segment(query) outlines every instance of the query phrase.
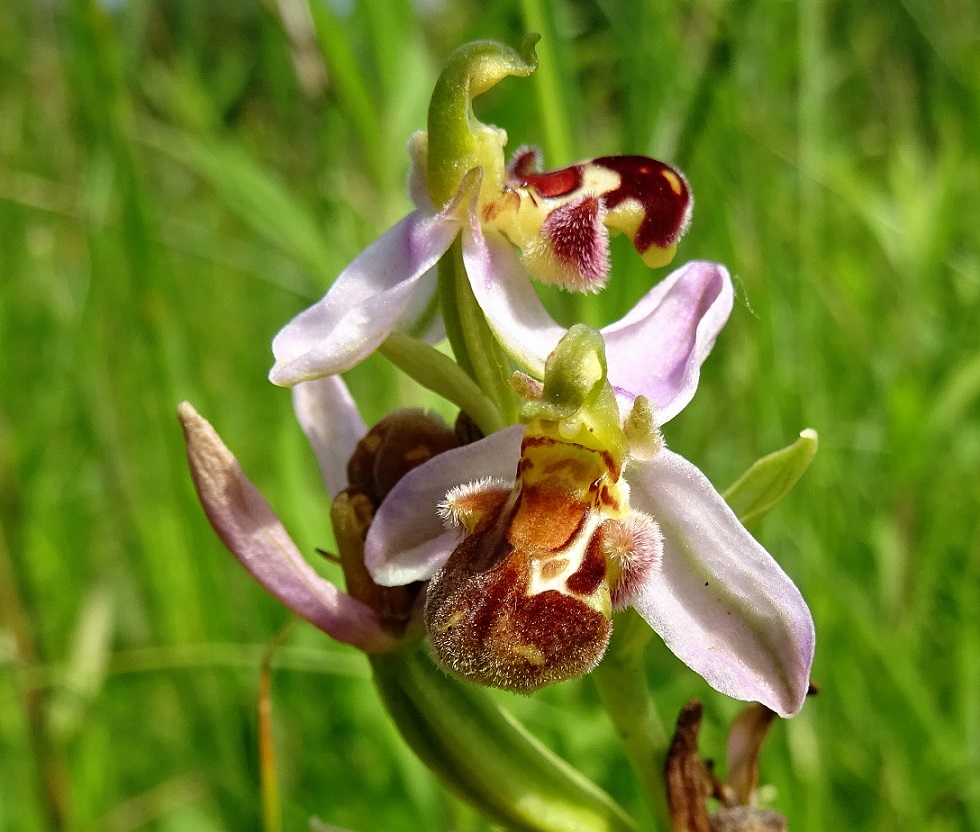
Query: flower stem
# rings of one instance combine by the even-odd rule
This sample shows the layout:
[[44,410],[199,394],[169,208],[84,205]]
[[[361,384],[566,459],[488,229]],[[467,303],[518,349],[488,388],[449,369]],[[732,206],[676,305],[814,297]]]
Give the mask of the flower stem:
[[455,266],[456,259],[461,256],[461,244],[458,238],[438,263],[438,291],[447,337],[458,365],[472,379],[476,379],[475,373],[464,334],[456,297]]
[[484,394],[476,383],[452,359],[425,343],[395,331],[379,346],[379,351],[402,371],[422,385],[453,403],[470,416],[485,436],[507,426],[496,405]]
[[457,239],[439,264],[440,295],[447,334],[458,363],[476,383],[485,395],[498,409],[506,425],[517,421],[517,400],[508,383],[508,364],[487,324],[486,319],[472,291],[462,258],[461,244]]
[[515,832],[636,832],[636,825],[606,793],[542,745],[491,698],[484,689],[448,676],[416,645],[395,652],[369,655],[378,693],[401,734],[419,758],[437,775],[444,785],[480,811],[485,817]]
[[649,631],[636,613],[631,610],[617,615],[615,632],[606,655],[592,676],[596,683],[601,700],[613,723],[640,784],[658,830],[669,832],[671,825],[664,772],[669,739],[650,695],[644,665],[644,650]]

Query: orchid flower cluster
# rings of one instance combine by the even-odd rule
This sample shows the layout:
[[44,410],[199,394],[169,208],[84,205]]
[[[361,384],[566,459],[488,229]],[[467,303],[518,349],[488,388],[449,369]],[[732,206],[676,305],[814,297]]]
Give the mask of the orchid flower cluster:
[[[552,319],[533,288],[535,280],[580,293],[600,292],[610,278],[609,235],[627,234],[644,263],[655,269],[670,263],[691,217],[692,197],[686,177],[668,164],[641,156],[602,156],[555,171],[542,171],[538,151],[523,146],[505,161],[506,132],[476,120],[471,101],[508,76],[526,77],[536,69],[533,35],[520,53],[492,41],[467,44],[450,57],[433,93],[426,130],[410,138],[410,193],[416,208],[357,257],[318,302],[285,325],[273,341],[272,382],[292,388],[297,419],[314,448],[332,504],[331,514],[347,592],[326,581],[311,567],[213,428],[186,402],[180,406],[193,479],[209,520],[227,547],[268,592],[329,635],[369,654],[380,696],[408,742],[446,785],[509,829],[636,829],[636,823],[598,789],[506,721],[480,685],[525,693],[600,669],[619,621],[636,614],[687,665],[718,691],[789,717],[799,710],[807,693],[814,646],[812,617],[798,589],[698,468],[666,447],[660,429],[693,399],[700,371],[734,305],[731,278],[719,263],[691,261],[656,283],[623,318],[599,330],[578,323],[567,330]],[[368,430],[340,375],[376,351],[461,409],[454,428],[421,411],[396,411]],[[758,465],[747,476],[752,510],[765,512],[797,478],[812,456],[814,437],[805,432],[803,444]],[[446,335],[454,358],[431,346]],[[666,817],[666,803],[652,807],[655,817]]]

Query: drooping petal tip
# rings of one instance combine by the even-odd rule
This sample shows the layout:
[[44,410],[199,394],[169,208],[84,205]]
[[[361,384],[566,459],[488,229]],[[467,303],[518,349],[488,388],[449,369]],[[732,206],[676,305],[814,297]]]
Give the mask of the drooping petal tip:
[[201,417],[188,401],[178,405],[178,415],[183,428],[192,478],[202,505],[213,528],[227,548],[262,586],[287,607],[332,637],[368,652],[379,652],[393,647],[396,641],[384,631],[374,610],[342,592],[317,574],[305,560],[269,505],[244,474],[238,462],[211,425]]
[[672,652],[718,690],[737,699],[761,702],[785,718],[798,712],[807,693],[815,643],[813,618],[797,587],[764,548],[747,531],[707,479],[695,466],[665,448],[652,461],[635,464],[627,471],[633,507],[654,515],[664,535],[663,559],[655,577],[644,586],[633,606],[663,639]]
[[340,376],[330,376],[298,384],[293,388],[293,406],[298,421],[313,448],[319,465],[326,490],[332,499],[347,486],[346,467],[358,443],[367,431],[356,405],[347,387]]

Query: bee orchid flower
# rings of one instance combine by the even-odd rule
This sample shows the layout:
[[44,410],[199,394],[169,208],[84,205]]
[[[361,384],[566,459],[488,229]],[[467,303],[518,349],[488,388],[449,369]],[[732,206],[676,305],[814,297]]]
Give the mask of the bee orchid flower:
[[[691,193],[682,173],[662,162],[639,156],[600,157],[554,171],[540,172],[537,151],[521,147],[507,166],[503,158],[507,132],[474,119],[471,100],[509,75],[529,75],[537,65],[531,49],[526,59],[503,45],[487,41],[466,45],[451,58],[433,93],[428,131],[415,134],[409,146],[413,164],[409,187],[417,208],[362,252],[336,279],[324,297],[284,326],[272,343],[276,361],[269,379],[285,386],[346,371],[376,350],[396,328],[420,336],[430,331],[436,286],[435,267],[456,239],[461,237],[462,259],[472,291],[494,336],[517,363],[540,380],[547,358],[565,333],[540,304],[529,277],[577,292],[598,291],[609,275],[608,240],[610,232],[627,234],[645,263],[654,267],[669,263],[691,216]],[[632,353],[627,342],[631,332],[657,330],[678,311],[684,317],[671,325],[697,336],[682,341],[695,346],[681,370],[691,378],[731,309],[732,295],[728,274],[719,266],[691,262],[656,285],[625,318],[604,328],[613,385],[629,396],[645,395],[667,419],[655,380],[664,377],[659,361],[677,363],[668,346],[656,356]],[[622,369],[632,365],[646,365],[648,373],[632,373],[628,389]]]
[[435,457],[400,480],[380,508],[365,540],[365,562],[375,581],[386,586],[429,580],[424,619],[436,659],[452,673],[483,683],[524,693],[590,671],[602,657],[610,635],[613,611],[632,606],[676,655],[716,689],[738,699],[760,701],[782,716],[797,713],[807,691],[814,647],[813,619],[799,591],[779,565],[743,526],[702,472],[663,445],[649,402],[638,396],[624,421],[608,378],[601,335],[587,326],[573,327],[548,359],[543,386],[526,385],[529,399],[522,410],[522,423]]

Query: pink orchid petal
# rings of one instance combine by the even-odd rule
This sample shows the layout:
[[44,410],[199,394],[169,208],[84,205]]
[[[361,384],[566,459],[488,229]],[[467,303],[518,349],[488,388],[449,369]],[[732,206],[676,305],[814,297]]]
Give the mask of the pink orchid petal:
[[315,453],[326,489],[332,499],[347,486],[347,464],[357,445],[367,431],[356,405],[346,385],[340,376],[336,375],[298,384],[293,389],[293,404],[297,418]]
[[650,462],[634,463],[627,471],[633,507],[654,515],[664,535],[664,551],[661,569],[653,573],[634,603],[635,608],[680,659],[721,692],[738,699],[758,701],[785,717],[797,713],[807,692],[815,639],[812,617],[797,587],[764,548],[751,536],[703,474],[683,458],[663,448]]
[[442,566],[460,540],[457,532],[446,532],[437,510],[450,488],[487,477],[495,477],[511,484],[515,479],[524,427],[513,425],[474,443],[439,454],[403,477],[382,502],[369,529],[365,544],[365,564],[373,579],[382,586],[395,586],[428,579]]
[[462,240],[464,262],[474,294],[487,319],[489,326],[505,350],[532,375],[543,378],[545,361],[566,331],[550,317],[535,292],[526,270],[518,258],[511,244],[501,234],[491,233],[485,237],[478,221],[471,217],[469,233],[464,231]]
[[602,329],[606,344],[609,380],[613,387],[651,399],[658,423],[663,424],[672,418],[690,402],[697,389],[700,367],[710,351],[733,306],[733,290],[728,271],[721,265],[707,262],[691,262],[679,268],[649,291],[624,318]]
[[459,233],[456,201],[437,215],[419,210],[412,212],[363,251],[337,278],[325,296],[285,325],[272,342],[276,363],[270,373],[270,381],[286,386],[347,370],[372,353],[394,328],[409,307],[424,277],[433,288],[435,283],[429,272]]
[[387,649],[395,643],[381,627],[374,610],[345,594],[317,574],[305,560],[266,501],[243,473],[237,461],[210,424],[186,401],[177,408],[185,436],[192,477],[200,499],[211,524],[228,549],[264,588],[291,610],[334,638],[369,652]]
[[[638,395],[644,395],[653,402],[658,423],[662,425],[678,413],[693,397],[699,380],[699,370],[733,307],[733,292],[728,272],[719,264],[695,262],[678,269],[651,290],[623,319],[600,330],[606,341],[609,380],[625,405]],[[463,234],[463,258],[476,297],[494,334],[508,353],[533,375],[542,378],[546,359],[565,332],[546,312],[511,244],[499,234],[484,235],[478,223],[472,220],[469,232]]]

